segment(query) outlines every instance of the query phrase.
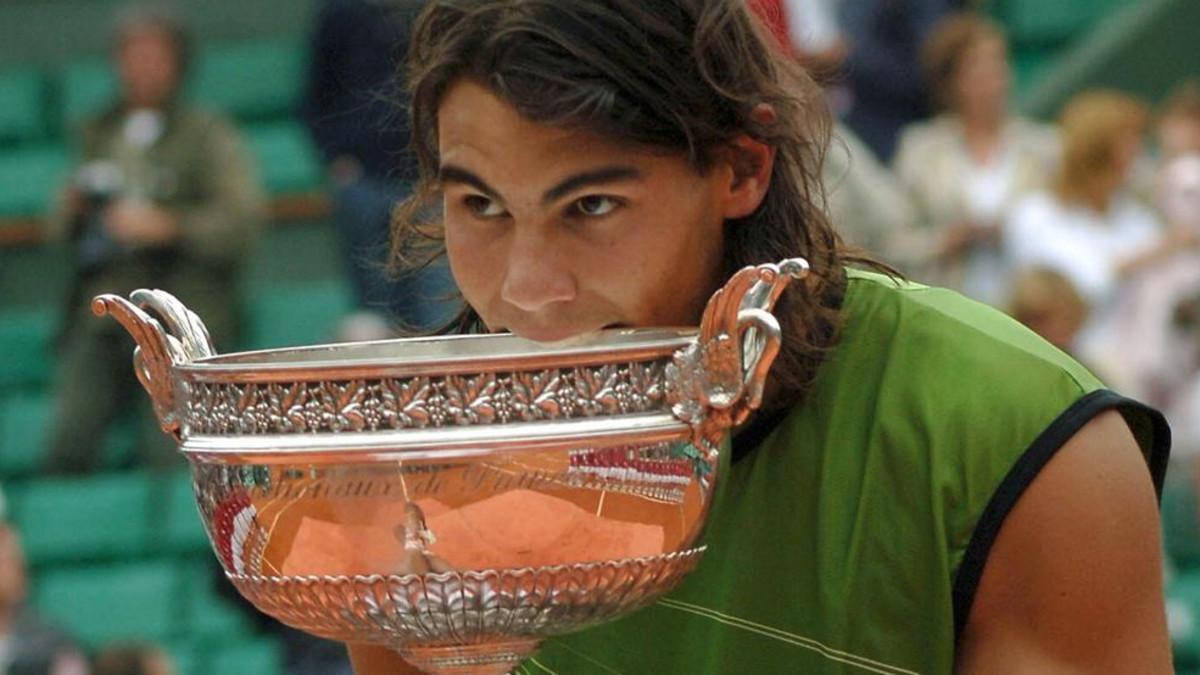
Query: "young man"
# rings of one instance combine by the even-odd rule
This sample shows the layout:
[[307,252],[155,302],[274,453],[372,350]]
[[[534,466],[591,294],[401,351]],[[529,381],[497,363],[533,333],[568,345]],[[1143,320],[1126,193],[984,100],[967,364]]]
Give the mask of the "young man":
[[[1013,321],[959,296],[857,270],[821,211],[818,172],[830,122],[817,87],[772,50],[739,0],[448,0],[431,3],[416,28],[410,75],[415,147],[424,178],[398,219],[397,246],[408,246],[410,236],[439,236],[467,303],[462,326],[552,340],[603,327],[696,324],[707,296],[740,266],[803,255],[814,273],[785,293],[776,309],[786,336],[763,411],[736,434],[708,525],[706,558],[680,588],[649,608],[607,625],[549,641],[522,668],[525,673],[920,673],[1171,672],[1161,584],[1155,484],[1161,480],[1169,440],[1161,415],[1104,390],[1089,373]],[[412,672],[384,649],[351,645],[358,673]],[[432,229],[415,222],[440,197],[443,221]]]

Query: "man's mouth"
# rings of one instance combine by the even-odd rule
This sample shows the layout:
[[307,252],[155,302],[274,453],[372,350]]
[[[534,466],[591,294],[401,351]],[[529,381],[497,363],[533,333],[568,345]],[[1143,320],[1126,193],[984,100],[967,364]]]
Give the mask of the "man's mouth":
[[510,327],[502,327],[495,332],[509,332],[524,338],[539,342],[560,342],[593,334],[603,330],[616,329],[625,329],[630,328],[629,324],[621,322],[616,322],[596,327],[580,328],[569,326],[524,326],[514,329]]

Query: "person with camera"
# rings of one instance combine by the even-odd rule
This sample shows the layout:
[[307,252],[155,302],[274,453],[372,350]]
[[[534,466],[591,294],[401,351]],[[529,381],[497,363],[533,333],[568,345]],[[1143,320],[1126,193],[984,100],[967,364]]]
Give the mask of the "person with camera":
[[[51,237],[68,243],[74,255],[75,268],[63,328],[56,414],[47,469],[54,474],[73,474],[91,471],[108,426],[139,397],[136,380],[128,366],[129,343],[118,325],[91,319],[89,300],[100,292],[128,293],[140,287],[161,288],[179,296],[205,317],[216,345],[230,345],[236,330],[238,272],[257,234],[265,212],[265,197],[240,135],[222,117],[188,105],[181,97],[189,56],[187,32],[172,16],[147,10],[127,12],[118,23],[112,55],[121,86],[116,103],[83,126],[78,142],[79,164],[47,226]],[[173,454],[160,433],[143,433],[142,448],[151,464],[165,463]]]

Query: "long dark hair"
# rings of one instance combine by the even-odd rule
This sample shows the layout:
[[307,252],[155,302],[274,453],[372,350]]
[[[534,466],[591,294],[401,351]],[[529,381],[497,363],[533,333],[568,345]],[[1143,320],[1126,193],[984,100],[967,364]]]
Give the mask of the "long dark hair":
[[[429,218],[438,195],[437,109],[449,86],[465,77],[484,85],[530,120],[563,128],[578,129],[683,154],[698,172],[709,170],[720,147],[743,133],[776,148],[774,171],[766,197],[754,214],[725,226],[726,274],[745,266],[801,255],[809,260],[814,274],[784,294],[776,311],[784,328],[784,344],[772,372],[784,403],[798,399],[808,387],[825,352],[836,342],[845,264],[864,261],[847,250],[827,219],[819,175],[831,129],[831,116],[821,90],[805,72],[779,51],[741,0],[433,0],[415,24],[407,76],[412,108],[413,150],[420,166],[420,179],[411,197],[397,208],[392,243],[401,266],[421,265],[445,253],[439,225]],[[456,322],[460,331],[479,327],[478,316],[468,307]],[[764,102],[775,110],[774,120],[756,119],[752,112]]]

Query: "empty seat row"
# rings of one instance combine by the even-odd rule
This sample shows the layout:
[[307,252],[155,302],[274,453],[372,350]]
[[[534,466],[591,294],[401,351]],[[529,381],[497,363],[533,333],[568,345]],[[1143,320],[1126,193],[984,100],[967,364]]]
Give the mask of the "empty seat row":
[[58,327],[60,309],[50,306],[13,308],[0,310],[0,353],[3,357],[0,361],[0,391],[19,386],[44,384],[49,380],[53,358],[51,346]]
[[[34,218],[45,215],[51,209],[53,197],[67,179],[73,162],[65,144],[57,142],[0,149],[0,218]],[[242,128],[264,185],[270,194],[277,196],[314,191],[320,187],[323,174],[317,154],[304,127],[294,119],[271,121],[247,124]]]
[[[285,283],[265,283],[246,290],[244,311],[245,327],[240,348],[265,348],[329,342],[340,318],[352,309],[353,302],[347,281],[340,277]],[[49,405],[42,392],[49,387],[52,380],[55,357],[53,343],[59,325],[61,310],[54,306],[0,309],[0,371],[0,476],[4,473],[4,439],[9,432],[5,431],[4,408],[16,397],[22,400],[15,403],[25,411]]]
[[1010,39],[1014,45],[1062,43],[1080,35],[1105,16],[1130,4],[1128,0],[1057,0],[1051,3],[1040,0],[992,0],[988,6],[990,13],[1003,23]]
[[[304,80],[306,59],[302,42],[298,39],[281,38],[228,44],[203,45],[187,84],[188,94],[192,99],[244,121],[272,120],[292,115],[297,107]],[[37,143],[63,135],[87,116],[100,110],[113,100],[117,88],[114,71],[106,58],[79,60],[52,74],[33,68],[13,68],[0,72],[0,145]]]
[[256,637],[247,608],[238,607],[215,591],[215,572],[203,561],[183,562],[167,559],[150,560],[48,570],[35,578],[32,601],[40,612],[69,633],[90,651],[121,642],[147,642],[166,646],[178,662],[181,675],[207,675],[213,673],[253,673],[257,675],[272,675],[282,672],[282,652],[276,640]]
[[76,478],[47,478],[33,479],[6,487],[13,519],[22,534],[29,563],[36,567],[91,561],[117,561],[172,554],[184,555],[205,553],[209,548],[193,497],[190,476],[183,471],[164,474],[145,472],[119,472]]

